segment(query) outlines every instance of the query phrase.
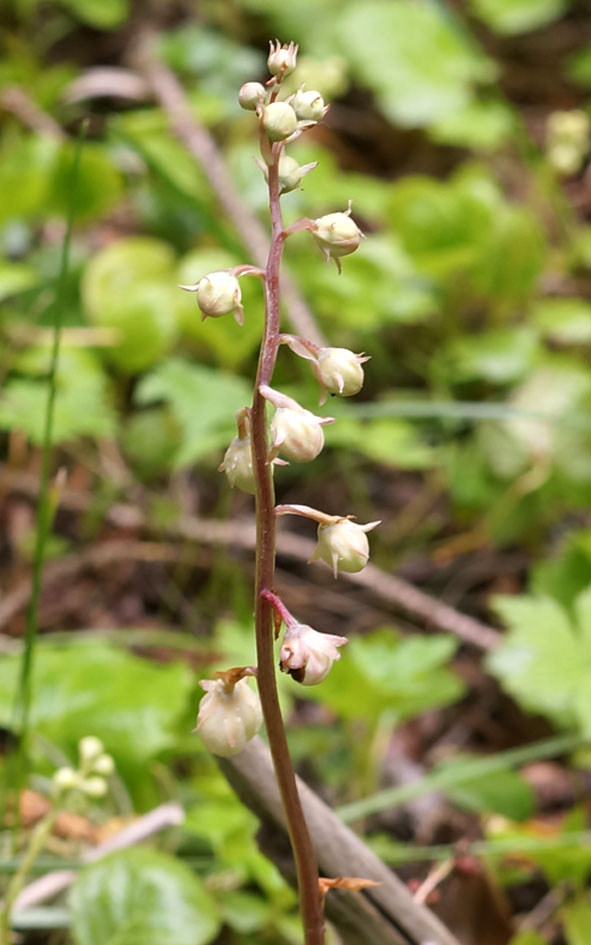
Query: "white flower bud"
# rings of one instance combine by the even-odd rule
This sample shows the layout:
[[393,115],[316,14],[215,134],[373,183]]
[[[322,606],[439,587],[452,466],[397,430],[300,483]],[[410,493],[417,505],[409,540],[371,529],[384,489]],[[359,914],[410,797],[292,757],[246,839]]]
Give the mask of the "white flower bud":
[[[318,162],[313,162],[300,166],[296,160],[282,152],[280,157],[278,171],[279,189],[281,194],[290,192],[298,188],[304,176],[316,167]],[[262,161],[255,159],[257,164],[261,169],[267,181],[269,176],[269,167]]]
[[52,780],[52,786],[55,793],[61,793],[75,789],[80,786],[80,776],[77,771],[70,767],[60,767],[54,774]]
[[114,773],[115,767],[114,761],[112,757],[105,753],[98,757],[92,766],[95,773],[104,777],[108,777]]
[[104,753],[104,746],[101,740],[94,736],[84,736],[79,743],[79,753],[80,757],[83,762],[91,762]]
[[345,518],[326,524],[319,524],[317,536],[318,544],[310,561],[322,559],[333,569],[333,573],[336,579],[338,568],[348,573],[353,573],[363,570],[369,560],[369,544],[366,533],[376,527],[380,522],[373,522],[365,525],[361,525]]
[[291,42],[287,45],[281,45],[277,39],[274,44],[270,41],[270,50],[267,63],[270,74],[281,78],[293,72],[296,66],[298,46]]
[[223,461],[217,469],[225,473],[231,487],[236,487],[249,494],[254,495],[256,487],[253,466],[250,435],[243,438],[237,436],[232,441],[225,453]]
[[292,107],[286,102],[275,101],[264,107],[262,111],[262,126],[268,138],[274,142],[283,140],[291,136],[297,130],[297,117]]
[[218,317],[228,314],[233,314],[239,324],[243,324],[243,313],[241,305],[241,291],[237,277],[227,271],[223,270],[210,273],[202,278],[197,285],[197,302],[203,314],[203,320],[207,317]]
[[108,785],[104,778],[99,776],[92,776],[81,781],[80,787],[84,794],[91,798],[98,799],[104,797],[108,790]]
[[243,84],[239,91],[238,100],[240,105],[243,109],[255,111],[259,105],[263,105],[267,94],[265,87],[260,82],[248,82]]
[[335,635],[319,633],[310,626],[297,623],[286,630],[284,636],[280,653],[280,667],[283,672],[288,673],[297,681],[307,686],[318,684],[324,680],[330,671],[333,662],[341,658],[337,648],[347,643],[347,638]]
[[236,754],[243,750],[247,743],[258,731],[262,722],[262,712],[259,697],[250,687],[247,678],[242,678],[228,691],[229,687],[221,680],[201,680],[200,685],[207,693],[201,700],[198,713],[196,729],[208,750],[215,754],[226,757]]
[[300,89],[295,94],[291,100],[291,104],[296,114],[298,120],[316,122],[321,120],[327,112],[327,108],[321,95],[318,91]]
[[358,393],[363,384],[364,376],[362,365],[368,358],[344,348],[325,347],[319,349],[317,356],[316,371],[318,379],[323,387],[330,393],[347,397]]
[[343,212],[331,213],[315,220],[311,228],[311,233],[322,250],[328,260],[335,259],[340,270],[338,258],[352,253],[357,249],[362,235],[360,230],[350,216],[350,210]]
[[277,450],[286,457],[296,462],[309,462],[316,458],[323,448],[325,440],[321,424],[322,418],[318,418],[310,412],[305,410],[295,410],[288,408],[278,408],[271,422],[272,448]]

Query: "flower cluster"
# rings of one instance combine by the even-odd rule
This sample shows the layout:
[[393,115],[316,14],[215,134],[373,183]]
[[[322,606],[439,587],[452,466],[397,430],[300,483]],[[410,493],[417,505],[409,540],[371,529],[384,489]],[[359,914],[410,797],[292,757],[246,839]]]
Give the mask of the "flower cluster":
[[[301,86],[292,94],[284,94],[283,80],[297,68],[297,45],[281,45],[278,41],[271,43],[267,64],[271,78],[264,85],[258,81],[245,82],[238,94],[239,106],[257,117],[262,159],[256,160],[276,199],[300,187],[303,178],[315,168],[315,163],[300,165],[284,148],[325,117],[329,109],[319,91]],[[220,756],[240,752],[261,725],[261,708],[257,697],[246,679],[257,671],[236,667],[201,683],[207,694],[201,700],[196,729],[209,749]],[[275,409],[267,427],[266,468],[289,462],[310,462],[318,456],[325,444],[324,427],[335,419],[317,415],[269,384],[272,368],[254,395]],[[277,627],[284,621],[286,628],[280,647],[279,667],[302,685],[316,685],[326,678],[334,662],[340,659],[339,649],[347,642],[346,637],[321,633],[295,620],[273,590],[266,589],[260,594],[274,609]],[[334,573],[362,571],[369,559],[368,532],[380,523],[358,524],[349,516],[332,515],[301,505],[276,506],[276,515],[296,514],[316,522],[318,543],[311,560],[324,560]],[[362,389],[366,356],[340,347],[320,346],[302,337],[277,332],[273,344],[284,344],[297,356],[310,362],[321,389],[320,405],[330,396],[352,397]],[[300,219],[281,230],[281,241],[299,232],[308,231],[328,261],[334,260],[340,273],[342,258],[356,251],[363,235],[352,217],[350,202],[347,209],[311,219]],[[267,294],[267,272],[246,265],[204,275],[196,284],[180,287],[195,293],[203,318],[232,315],[240,325],[244,322],[239,278],[248,274],[263,278]],[[224,472],[231,486],[250,494],[258,494],[253,443],[254,408],[244,406],[236,415],[238,432],[227,449],[219,469]]]
[[106,753],[102,742],[98,737],[88,735],[82,738],[79,743],[79,763],[77,769],[67,766],[59,768],[54,774],[52,780],[52,793],[57,798],[74,791],[80,792],[88,798],[97,799],[106,795],[108,790],[108,778],[114,773],[115,767],[113,759],[110,755]]

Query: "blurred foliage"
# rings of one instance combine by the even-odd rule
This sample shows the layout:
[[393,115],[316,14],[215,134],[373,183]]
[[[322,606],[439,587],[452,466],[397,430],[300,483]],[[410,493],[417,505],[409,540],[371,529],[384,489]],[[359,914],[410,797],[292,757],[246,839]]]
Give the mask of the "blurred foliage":
[[[388,572],[409,564],[437,594],[452,562],[451,591],[481,550],[526,556],[529,574],[493,576],[457,603],[483,611],[490,601],[506,632],[483,666],[527,720],[591,736],[591,537],[586,516],[591,488],[589,428],[591,320],[590,148],[583,140],[566,170],[551,154],[549,129],[556,111],[588,116],[591,63],[586,5],[578,0],[470,0],[465,4],[415,0],[243,0],[172,5],[159,0],[145,17],[169,24],[160,31],[158,53],[184,82],[191,109],[214,134],[247,208],[266,221],[266,188],[252,157],[258,151],[254,121],[237,108],[236,89],[247,79],[263,79],[267,36],[300,42],[302,53],[289,88],[316,87],[333,103],[325,125],[289,148],[300,163],[320,162],[301,190],[284,197],[286,220],[352,207],[366,238],[338,277],[303,233],[288,241],[285,260],[329,342],[371,354],[361,397],[321,408],[339,420],[326,431],[327,448],[312,470],[294,464],[277,475],[278,491],[293,501],[345,501],[385,526],[371,538],[377,560]],[[91,127],[82,154],[71,265],[62,295],[64,334],[57,379],[53,444],[57,458],[90,484],[92,504],[76,534],[68,521],[51,541],[52,557],[107,532],[104,511],[115,500],[142,502],[151,524],[169,526],[186,508],[186,482],[194,485],[200,511],[224,515],[229,503],[226,481],[215,470],[235,429],[234,412],[250,399],[264,309],[258,280],[241,279],[247,323],[239,330],[232,319],[200,319],[193,295],[177,290],[211,271],[250,262],[204,173],[170,131],[168,117],[155,104],[102,95],[86,102],[72,93],[89,66],[126,63],[144,12],[126,0],[9,0],[2,12],[0,88],[20,87],[47,120],[40,122],[4,98],[0,119],[0,428],[6,457],[18,464],[26,454],[34,471],[47,394],[52,313],[75,130],[87,114]],[[300,945],[295,896],[255,846],[256,820],[238,801],[191,731],[198,701],[197,678],[226,659],[233,664],[254,662],[249,587],[227,553],[216,550],[207,580],[196,590],[179,561],[152,624],[166,624],[171,599],[182,601],[171,620],[195,614],[200,637],[161,630],[153,660],[141,655],[143,627],[122,635],[117,645],[100,640],[42,641],[35,654],[30,762],[42,792],[55,765],[71,762],[79,737],[96,733],[117,761],[117,775],[105,809],[90,813],[96,823],[147,810],[162,800],[178,797],[186,811],[186,822],[156,849],[127,850],[81,871],[70,900],[72,941],[83,945],[110,941],[206,945],[221,933],[230,945]],[[393,731],[443,712],[460,713],[476,688],[455,640],[444,634],[405,633],[388,624],[353,637],[325,684],[311,691],[282,676],[278,686],[285,716],[315,720],[288,731],[293,754],[339,803],[377,790]],[[591,938],[588,890],[589,847],[563,848],[564,836],[587,827],[583,809],[576,805],[552,827],[556,846],[522,854],[518,863],[482,854],[500,884],[537,875],[575,890],[559,911],[567,945],[587,945]],[[484,844],[505,841],[516,849],[539,834],[534,791],[520,772],[505,770],[446,790],[447,802],[474,816]],[[281,350],[276,384],[315,411],[318,391],[308,367]],[[18,656],[6,652],[0,662],[0,724],[10,729]],[[469,760],[471,749],[430,762],[437,773]],[[380,833],[374,847],[395,862],[400,841]],[[547,935],[523,931],[510,945],[549,945]],[[30,555],[30,530],[10,549],[25,565]]]

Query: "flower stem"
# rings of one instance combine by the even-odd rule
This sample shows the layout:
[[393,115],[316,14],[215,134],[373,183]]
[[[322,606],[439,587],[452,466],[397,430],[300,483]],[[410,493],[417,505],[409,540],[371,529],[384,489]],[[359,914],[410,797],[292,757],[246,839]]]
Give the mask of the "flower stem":
[[274,640],[271,603],[260,594],[274,585],[276,523],[274,490],[268,444],[265,400],[259,392],[260,385],[269,385],[275,365],[280,335],[280,268],[283,249],[283,228],[279,197],[278,164],[282,145],[274,145],[272,151],[273,159],[268,171],[269,199],[272,230],[272,239],[266,268],[265,291],[265,325],[259,359],[251,417],[253,463],[256,486],[255,498],[257,535],[256,556],[255,619],[258,671],[258,686],[273,763],[283,804],[297,871],[301,911],[305,935],[305,945],[324,945],[324,921],[318,883],[318,871],[311,839],[302,810],[279,704],[275,671]]

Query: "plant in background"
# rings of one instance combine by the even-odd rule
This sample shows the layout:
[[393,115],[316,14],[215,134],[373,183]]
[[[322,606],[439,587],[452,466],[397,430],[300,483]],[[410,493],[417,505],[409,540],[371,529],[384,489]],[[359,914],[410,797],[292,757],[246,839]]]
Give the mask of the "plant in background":
[[[329,261],[334,260],[340,273],[341,258],[357,250],[362,234],[351,216],[351,208],[312,220],[304,218],[284,228],[279,196],[298,187],[302,179],[315,165],[299,166],[283,149],[325,116],[327,108],[319,92],[302,88],[282,99],[282,80],[296,68],[297,46],[274,42],[267,61],[271,77],[267,83],[247,82],[239,91],[239,105],[255,113],[259,123],[261,166],[268,185],[271,223],[271,243],[265,270],[248,265],[205,275],[194,285],[181,287],[195,292],[203,317],[232,314],[240,324],[243,319],[238,278],[250,274],[262,279],[265,299],[265,319],[252,405],[243,407],[237,414],[238,434],[228,448],[221,466],[231,484],[254,496],[257,525],[255,611],[257,666],[232,668],[201,684],[207,692],[200,705],[196,729],[209,749],[220,756],[236,754],[253,737],[264,719],[295,858],[306,945],[321,945],[324,939],[321,889],[310,835],[302,812],[277,695],[276,665],[306,687],[323,682],[340,654],[338,648],[347,642],[345,637],[321,633],[295,620],[274,590],[276,521],[279,515],[296,513],[318,523],[318,544],[314,557],[326,561],[337,577],[337,570],[360,571],[369,558],[367,532],[378,524],[359,525],[349,516],[330,515],[301,505],[275,506],[273,467],[286,461],[307,462],[317,457],[324,445],[323,427],[334,419],[318,416],[270,386],[280,343],[287,344],[294,353],[312,362],[325,401],[327,393],[349,396],[361,390],[365,357],[342,348],[318,347],[308,340],[280,332],[280,269],[285,238],[307,229]],[[277,655],[274,646],[283,620],[287,627]],[[247,676],[257,677],[258,697],[250,687]],[[270,423],[267,413],[269,403],[276,409]]]
[[99,738],[89,735],[80,739],[78,746],[79,759],[77,769],[66,765],[56,770],[50,782],[50,807],[38,822],[31,833],[19,867],[10,880],[5,897],[0,907],[0,945],[8,945],[12,942],[11,921],[14,906],[32,868],[45,847],[60,812],[85,805],[90,801],[100,800],[107,795],[109,788],[108,780],[115,771],[114,759],[105,752],[103,744]]

